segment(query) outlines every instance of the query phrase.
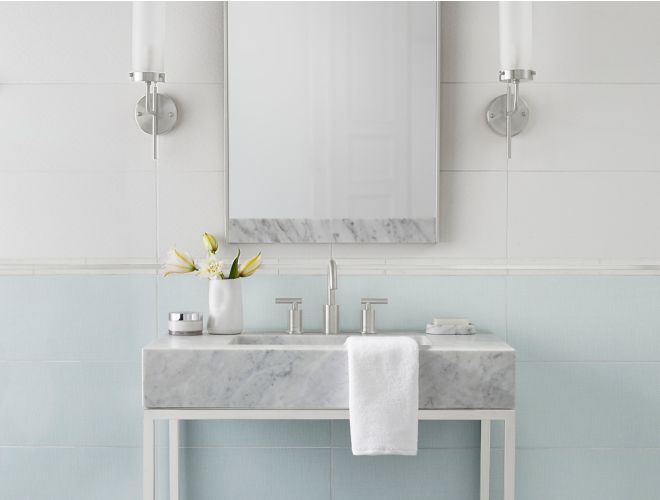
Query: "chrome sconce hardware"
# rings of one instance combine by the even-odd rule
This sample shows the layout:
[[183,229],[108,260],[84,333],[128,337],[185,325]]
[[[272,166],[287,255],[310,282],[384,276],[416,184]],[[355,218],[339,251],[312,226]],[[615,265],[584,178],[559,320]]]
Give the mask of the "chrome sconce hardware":
[[138,101],[135,108],[135,118],[138,125],[144,132],[152,135],[153,139],[152,147],[153,159],[157,159],[158,149],[158,135],[166,134],[175,127],[178,117],[177,106],[172,98],[158,92],[158,84],[165,82],[164,57],[164,51],[166,27],[166,2],[133,1],[132,63],[134,71],[128,74],[132,81],[145,82],[146,86],[145,96]]
[[529,122],[530,110],[526,101],[521,98],[519,86],[520,82],[533,80],[536,72],[528,68],[532,67],[532,37],[533,19],[532,15],[533,1],[499,1],[499,38],[500,62],[499,81],[507,84],[506,93],[497,97],[490,102],[486,111],[486,121],[491,130],[500,135],[506,137],[507,158],[511,159],[511,138],[521,133]]
[[532,80],[536,72],[532,70],[515,69],[511,70],[500,71],[499,76],[499,81],[507,83],[507,92],[497,97],[490,102],[487,108],[486,115],[486,120],[491,130],[500,135],[506,137],[507,145],[507,158],[511,159],[511,138],[516,135],[520,134],[528,124],[530,112],[529,107],[526,101],[520,97],[519,85],[521,81]]

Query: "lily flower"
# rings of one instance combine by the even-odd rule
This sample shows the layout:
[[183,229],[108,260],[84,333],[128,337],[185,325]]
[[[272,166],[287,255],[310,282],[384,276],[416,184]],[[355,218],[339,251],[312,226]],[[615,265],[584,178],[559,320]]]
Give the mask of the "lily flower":
[[203,235],[203,243],[205,247],[210,254],[215,254],[218,249],[218,243],[216,239],[212,234],[205,232]]
[[213,279],[223,278],[222,268],[223,262],[217,259],[215,255],[210,254],[207,259],[203,259],[199,261],[199,267],[198,274],[203,277]]
[[248,277],[252,275],[261,265],[262,261],[261,252],[250,259],[240,268],[239,275],[241,277]]
[[179,250],[175,248],[171,248],[168,253],[167,259],[162,268],[163,274],[167,276],[171,274],[184,274],[193,272],[197,270],[197,267],[193,258],[189,253]]

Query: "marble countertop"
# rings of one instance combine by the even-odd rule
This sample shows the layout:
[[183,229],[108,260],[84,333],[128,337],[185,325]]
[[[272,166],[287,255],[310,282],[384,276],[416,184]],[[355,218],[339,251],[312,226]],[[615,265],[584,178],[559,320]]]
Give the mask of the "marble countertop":
[[[322,336],[318,334],[278,337],[285,334],[249,333],[233,336],[162,337],[148,344],[143,350],[143,391],[145,408],[237,408],[282,409],[347,409],[348,403],[347,354],[343,343],[347,335]],[[385,332],[389,335],[412,335],[420,344],[420,409],[514,409],[515,377],[515,350],[493,334],[455,335],[427,335],[417,332]],[[288,342],[324,342],[301,344],[273,344],[270,340]],[[261,342],[268,338],[268,343],[236,344],[240,336],[240,341]]]

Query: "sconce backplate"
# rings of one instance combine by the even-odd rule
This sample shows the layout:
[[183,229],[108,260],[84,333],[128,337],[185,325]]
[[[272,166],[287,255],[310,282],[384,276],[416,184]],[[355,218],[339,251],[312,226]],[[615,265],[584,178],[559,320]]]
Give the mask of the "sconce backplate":
[[[502,136],[506,136],[506,106],[507,94],[502,94],[491,101],[487,108],[486,115],[486,120],[490,128],[496,133]],[[519,96],[517,108],[511,117],[511,133],[514,137],[524,130],[529,120],[529,109],[527,103]]]
[[[158,135],[166,134],[174,128],[178,118],[178,111],[174,100],[170,97],[164,94],[158,93]],[[138,102],[135,109],[135,115],[136,121],[140,128],[146,133],[152,135],[153,127],[153,123],[152,116],[146,111],[146,97],[142,97]]]

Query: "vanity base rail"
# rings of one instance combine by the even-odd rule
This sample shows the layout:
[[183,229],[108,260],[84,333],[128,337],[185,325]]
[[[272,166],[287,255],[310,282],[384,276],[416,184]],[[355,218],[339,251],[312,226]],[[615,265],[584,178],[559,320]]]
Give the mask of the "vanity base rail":
[[[144,409],[143,462],[143,500],[157,500],[156,481],[155,430],[156,420],[169,420],[169,488],[170,500],[179,500],[179,431],[180,421],[187,420],[348,420],[349,414],[347,409],[325,410],[304,409],[298,410],[266,409],[160,409]],[[480,467],[480,500],[489,500],[490,484],[491,421],[504,421],[504,500],[514,500],[515,478],[515,410],[511,409],[424,409],[419,411],[419,420],[460,420],[481,421]]]

